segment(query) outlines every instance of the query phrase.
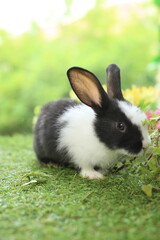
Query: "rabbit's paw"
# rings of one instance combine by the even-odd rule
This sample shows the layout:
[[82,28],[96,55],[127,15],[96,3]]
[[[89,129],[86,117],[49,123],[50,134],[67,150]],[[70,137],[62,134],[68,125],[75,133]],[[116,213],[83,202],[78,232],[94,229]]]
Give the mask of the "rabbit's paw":
[[85,178],[92,179],[104,179],[105,178],[104,175],[97,171],[93,170],[81,170],[80,175]]

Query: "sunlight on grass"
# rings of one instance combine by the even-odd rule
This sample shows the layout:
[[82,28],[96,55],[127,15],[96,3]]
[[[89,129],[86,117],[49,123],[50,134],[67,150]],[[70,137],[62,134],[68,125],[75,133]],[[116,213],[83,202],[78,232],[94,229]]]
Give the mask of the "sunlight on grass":
[[[149,240],[158,240],[160,232],[159,191],[154,188],[151,197],[147,196],[141,189],[141,184],[149,182],[143,180],[142,174],[138,176],[131,166],[115,174],[109,174],[105,180],[94,180],[92,181],[82,178],[73,170],[61,167],[55,168],[40,166],[36,159],[32,149],[32,136],[25,136],[17,135],[12,137],[0,137],[0,155],[1,165],[0,212],[1,216],[0,221],[0,232],[3,240],[11,240],[15,239],[19,240],[36,239],[42,240],[47,239],[51,239],[64,240],[68,239],[81,240],[104,240],[108,239],[117,240],[122,240],[126,239],[133,240],[140,240],[144,239]],[[158,180],[156,181],[152,179],[152,185],[156,186]],[[147,187],[142,187],[145,192]]]

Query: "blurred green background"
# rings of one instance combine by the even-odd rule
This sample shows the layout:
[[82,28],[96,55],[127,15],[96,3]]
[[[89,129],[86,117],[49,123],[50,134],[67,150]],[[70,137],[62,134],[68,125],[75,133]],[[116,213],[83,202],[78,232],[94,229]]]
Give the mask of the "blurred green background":
[[[44,28],[36,22],[32,23],[30,29],[23,33],[15,35],[8,31],[3,29],[0,30],[0,134],[27,133],[32,131],[32,125],[33,117],[38,106],[40,106],[49,101],[60,98],[69,96],[70,86],[66,76],[67,69],[73,66],[79,66],[94,72],[104,84],[106,80],[105,69],[108,64],[115,63],[121,68],[122,84],[123,89],[129,88],[133,84],[140,86],[154,86],[156,82],[158,56],[158,22],[159,0],[151,1],[142,1],[134,2],[130,1],[120,4],[107,4],[108,1],[94,1],[94,7],[88,10],[84,15],[77,19],[69,21],[74,1],[70,0],[64,1],[66,9],[63,17],[63,21],[59,20],[56,27],[47,34]],[[53,26],[51,21],[50,26]]]

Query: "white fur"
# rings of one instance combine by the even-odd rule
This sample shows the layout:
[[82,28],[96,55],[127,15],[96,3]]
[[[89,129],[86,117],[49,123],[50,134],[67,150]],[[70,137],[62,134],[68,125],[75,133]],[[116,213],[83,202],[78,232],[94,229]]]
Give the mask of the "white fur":
[[[96,117],[95,113],[91,108],[87,106],[82,104],[77,106],[72,107],[65,112],[59,119],[59,123],[66,124],[60,131],[60,135],[57,150],[59,151],[66,147],[71,157],[71,161],[77,166],[81,169],[81,176],[91,178],[89,179],[99,178],[103,178],[103,173],[94,170],[94,166],[99,166],[103,169],[107,169],[114,165],[118,158],[118,154],[130,154],[126,150],[122,149],[117,150],[111,150],[106,147],[104,143],[100,142],[95,132],[94,127],[94,122]],[[138,126],[142,133],[143,139],[143,147],[146,148],[150,144],[150,140],[146,126],[143,126],[142,122],[146,119],[145,115],[140,109],[135,106],[123,101],[117,101],[120,108],[129,119],[134,124]]]
[[117,157],[117,153],[107,148],[103,143],[99,141],[98,137],[97,137],[93,126],[95,118],[96,117],[94,111],[89,107],[85,105],[78,105],[69,109],[60,117],[59,122],[62,123],[66,123],[65,127],[61,129],[60,134],[58,146],[58,150],[62,150],[63,148],[67,147],[68,151],[72,158],[72,160],[81,170],[81,176],[87,177],[91,179],[96,178],[102,178],[103,176],[102,174],[94,170],[94,166],[97,165],[103,168],[108,168],[112,166],[116,161]]
[[104,177],[105,176],[101,173],[92,169],[93,170],[90,170],[82,169],[80,174],[81,174],[82,177],[92,179],[103,179]]
[[141,131],[143,139],[142,144],[143,144],[143,148],[145,149],[149,146],[151,142],[150,138],[148,134],[147,126],[144,125],[143,122],[146,118],[146,116],[144,112],[143,112],[137,107],[131,104],[124,101],[117,101],[120,108],[123,113],[129,118],[131,122],[137,126],[138,126]]

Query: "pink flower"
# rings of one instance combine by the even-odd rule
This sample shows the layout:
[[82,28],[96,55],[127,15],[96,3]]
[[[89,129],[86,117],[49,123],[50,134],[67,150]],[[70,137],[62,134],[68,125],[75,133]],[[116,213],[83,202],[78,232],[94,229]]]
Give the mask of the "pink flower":
[[156,125],[155,129],[160,129],[160,121],[158,121],[158,123]]
[[156,116],[157,115],[160,115],[160,109],[159,109],[155,111]]
[[147,119],[148,119],[149,121],[152,116],[154,112],[151,110],[150,110],[146,112]]

